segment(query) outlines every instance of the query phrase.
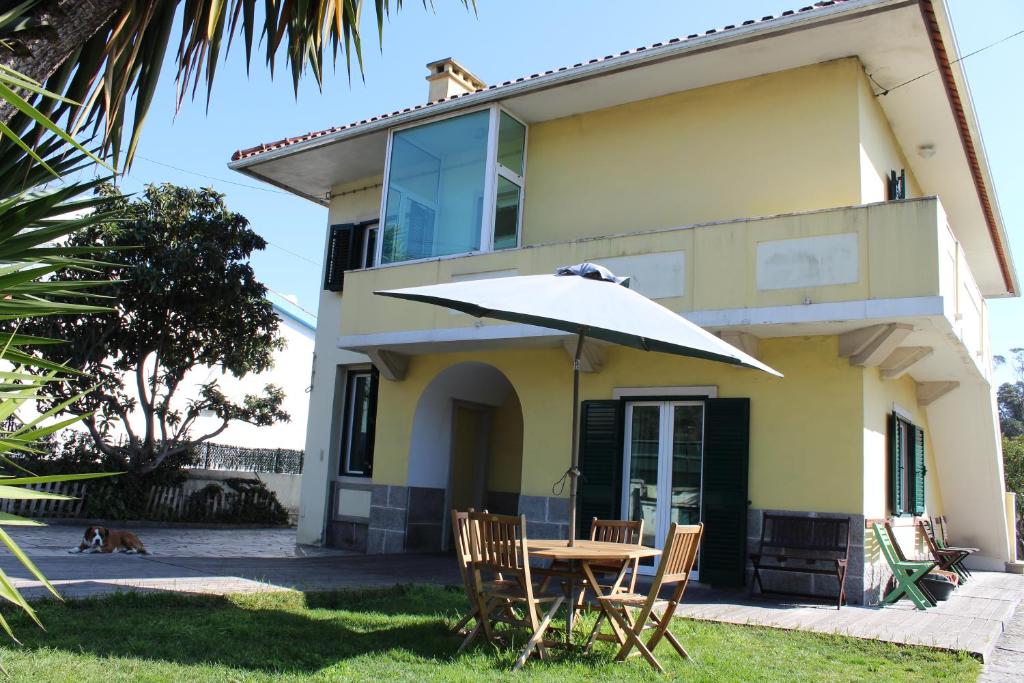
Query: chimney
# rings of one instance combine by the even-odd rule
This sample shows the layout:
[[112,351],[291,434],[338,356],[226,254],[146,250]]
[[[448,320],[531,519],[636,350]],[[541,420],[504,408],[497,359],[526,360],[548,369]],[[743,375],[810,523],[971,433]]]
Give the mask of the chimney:
[[446,58],[426,64],[429,74],[426,79],[429,83],[428,103],[438,101],[453,96],[486,88],[486,84],[452,58]]

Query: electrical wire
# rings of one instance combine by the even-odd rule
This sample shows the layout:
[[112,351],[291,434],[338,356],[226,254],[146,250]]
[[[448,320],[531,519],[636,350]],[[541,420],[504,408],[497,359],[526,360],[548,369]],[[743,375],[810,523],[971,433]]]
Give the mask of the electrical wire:
[[272,188],[253,185],[225,179],[176,166],[165,162],[159,161],[137,154],[134,156],[139,159],[184,173],[194,175],[219,182],[256,190],[284,195],[294,197],[292,193]]
[[[955,64],[1000,44],[1024,34],[1024,28],[1000,39],[950,61],[949,65]],[[882,97],[902,87],[938,72],[940,68],[936,68],[919,75],[890,88],[884,88],[869,74],[870,79],[877,87],[882,88],[882,92],[876,93],[875,97]]]

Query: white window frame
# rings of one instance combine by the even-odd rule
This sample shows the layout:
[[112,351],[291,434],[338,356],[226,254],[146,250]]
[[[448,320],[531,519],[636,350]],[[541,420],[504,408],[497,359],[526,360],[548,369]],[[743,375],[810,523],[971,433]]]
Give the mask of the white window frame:
[[[704,400],[692,398],[665,398],[657,397],[648,399],[640,397],[625,399],[623,433],[622,482],[620,492],[620,517],[625,520],[628,515],[629,495],[632,452],[632,411],[637,406],[659,407],[659,441],[657,486],[659,494],[655,520],[655,542],[658,548],[662,548],[670,527],[671,506],[672,464],[671,452],[675,409],[682,406],[701,406],[701,467],[698,504],[699,515],[703,510],[704,441],[706,434],[706,422],[707,406]],[[651,565],[641,564],[639,569],[642,574],[653,574],[656,568],[656,563]],[[690,577],[696,579],[698,570],[694,569]],[[662,501],[662,494],[669,491],[668,497]]]
[[[379,213],[378,231],[374,257],[370,267],[390,267],[443,259],[455,258],[473,254],[493,252],[497,180],[499,175],[516,184],[520,189],[517,217],[516,246],[501,250],[508,251],[522,246],[523,211],[525,204],[525,181],[529,135],[529,125],[512,112],[498,104],[492,104],[452,112],[429,119],[394,127],[388,130],[384,172]],[[479,249],[472,251],[414,259],[385,264],[381,262],[383,253],[385,217],[390,183],[392,150],[394,135],[402,131],[473,113],[481,111],[489,111],[486,153],[486,167],[484,179],[482,215],[480,230]],[[517,174],[497,162],[498,130],[502,112],[524,126],[523,175]]]

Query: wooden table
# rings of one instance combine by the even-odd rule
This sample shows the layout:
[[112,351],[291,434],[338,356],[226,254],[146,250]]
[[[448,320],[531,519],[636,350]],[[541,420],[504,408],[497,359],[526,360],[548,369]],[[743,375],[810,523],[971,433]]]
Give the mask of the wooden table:
[[[592,564],[609,565],[621,564],[621,568],[608,592],[613,593],[618,591],[632,561],[660,555],[662,551],[647,546],[586,540],[578,540],[570,547],[567,540],[552,540],[528,539],[527,543],[529,555],[567,563],[571,567],[564,578],[568,584],[568,604],[566,630],[566,642],[569,643],[574,624],[577,599],[576,592],[579,578],[585,578],[595,595],[605,595],[593,571]],[[609,620],[614,628],[614,620]]]

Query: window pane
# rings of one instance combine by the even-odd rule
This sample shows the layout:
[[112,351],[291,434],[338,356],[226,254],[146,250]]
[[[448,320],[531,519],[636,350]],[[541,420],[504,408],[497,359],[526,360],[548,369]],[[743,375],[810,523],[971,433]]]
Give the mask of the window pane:
[[703,405],[675,405],[673,409],[672,460],[672,481],[670,522],[681,524],[697,524],[700,520],[700,496],[703,436]]
[[518,226],[520,195],[520,188],[505,178],[499,175],[497,179],[497,194],[495,212],[494,237],[494,249],[497,250],[516,247]]
[[479,250],[489,119],[489,112],[481,111],[401,131],[393,135],[383,239],[382,264]]
[[371,377],[369,373],[362,373],[349,376],[347,419],[345,427],[346,435],[345,474],[369,474],[372,455],[370,448],[371,435],[369,429],[371,392],[370,391]]
[[526,127],[504,112],[501,112],[500,117],[497,159],[499,163],[518,175],[523,175],[523,167]]
[[631,435],[629,446],[629,479],[627,493],[627,518],[631,520],[644,520],[644,527],[642,543],[646,545],[654,545],[657,526],[656,522],[660,433],[660,406],[638,405],[632,408]]

